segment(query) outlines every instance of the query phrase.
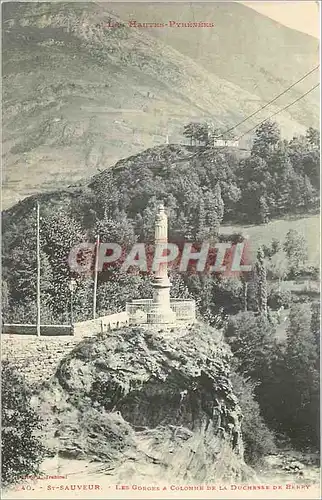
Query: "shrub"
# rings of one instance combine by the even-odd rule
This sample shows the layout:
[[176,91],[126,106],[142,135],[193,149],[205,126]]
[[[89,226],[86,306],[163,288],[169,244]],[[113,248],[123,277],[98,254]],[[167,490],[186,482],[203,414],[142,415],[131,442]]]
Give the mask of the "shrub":
[[308,280],[310,279],[315,280],[319,280],[320,274],[320,270],[318,266],[309,265],[298,271],[297,276],[297,278],[303,278]]
[[292,300],[292,295],[290,291],[291,290],[279,290],[275,288],[273,288],[270,292],[268,297],[268,301],[267,303],[270,308],[274,310],[278,309],[283,306],[285,308],[289,308],[291,304]]
[[235,372],[232,372],[231,376],[234,392],[238,398],[243,415],[242,426],[241,424],[244,447],[244,457],[247,464],[252,465],[259,464],[261,460],[265,455],[276,452],[275,438],[273,434],[266,425],[264,420],[260,413],[260,409],[259,404],[255,401],[254,392],[255,385],[251,382]]
[[1,381],[2,403],[2,440],[1,444],[2,462],[1,476],[3,485],[6,486],[15,483],[21,478],[28,475],[34,475],[38,473],[40,464],[43,459],[45,450],[36,434],[41,428],[40,419],[33,409],[30,404],[30,392],[23,378],[18,372],[16,368],[9,362],[3,361],[1,370],[2,374]]

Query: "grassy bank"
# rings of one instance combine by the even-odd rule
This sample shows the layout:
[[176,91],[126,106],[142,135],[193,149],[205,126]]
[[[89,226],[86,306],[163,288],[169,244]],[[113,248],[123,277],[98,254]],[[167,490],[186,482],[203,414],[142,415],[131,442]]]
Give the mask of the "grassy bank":
[[221,226],[220,230],[221,234],[230,234],[236,232],[241,232],[249,237],[251,246],[255,251],[261,244],[269,245],[274,237],[275,238],[284,241],[286,233],[291,229],[294,229],[304,236],[308,245],[308,253],[309,263],[313,265],[319,265],[320,218],[318,214],[295,219],[282,219],[272,221],[266,224],[258,225],[229,225]]

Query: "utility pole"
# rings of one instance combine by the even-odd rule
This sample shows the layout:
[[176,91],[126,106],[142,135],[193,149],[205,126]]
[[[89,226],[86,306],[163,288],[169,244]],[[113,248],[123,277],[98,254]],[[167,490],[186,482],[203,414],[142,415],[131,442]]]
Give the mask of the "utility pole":
[[70,323],[72,329],[74,325],[74,292],[76,288],[77,284],[77,282],[72,278],[70,281],[69,285],[70,295]]
[[96,317],[96,312],[97,292],[97,287],[98,271],[98,267],[99,247],[99,243],[100,239],[99,235],[97,235],[96,240],[96,247],[95,258],[94,277],[94,285],[93,304],[93,319],[97,318]]
[[37,202],[37,336],[40,336],[40,316],[41,310],[40,289],[40,270],[41,272],[40,263],[40,209],[38,201]]

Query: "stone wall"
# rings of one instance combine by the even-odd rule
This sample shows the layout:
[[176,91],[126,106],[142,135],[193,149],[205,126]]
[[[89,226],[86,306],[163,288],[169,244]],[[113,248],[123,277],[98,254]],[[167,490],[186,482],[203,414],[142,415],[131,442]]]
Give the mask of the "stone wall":
[[129,318],[127,312],[121,312],[92,320],[76,323],[73,328],[73,334],[71,334],[71,327],[67,325],[45,325],[49,328],[42,327],[40,338],[36,336],[36,325],[6,325],[1,336],[1,340],[2,360],[8,360],[12,361],[32,384],[47,380],[54,375],[59,363],[83,338],[92,336],[115,329],[129,325]]
[[2,361],[9,360],[13,362],[18,368],[21,373],[26,377],[27,381],[33,384],[47,380],[55,374],[58,364],[81,340],[71,336],[39,337],[32,335],[1,334],[1,355]]
[[101,333],[111,330],[129,325],[129,316],[127,312],[123,311],[123,312],[112,314],[107,316],[103,316],[96,319],[75,323],[74,328],[74,336],[79,338],[86,336],[90,336]]
[[[37,325],[31,324],[4,324],[2,327],[2,332],[5,334],[33,335],[37,335]],[[71,325],[40,325],[40,334],[46,336],[52,336],[73,335],[73,329]]]

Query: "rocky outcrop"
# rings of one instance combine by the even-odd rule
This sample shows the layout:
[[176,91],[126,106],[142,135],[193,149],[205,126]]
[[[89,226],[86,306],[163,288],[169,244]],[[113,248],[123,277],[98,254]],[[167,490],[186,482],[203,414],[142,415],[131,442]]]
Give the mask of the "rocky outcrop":
[[241,431],[241,412],[229,379],[229,349],[224,343],[219,332],[201,323],[190,327],[168,330],[153,330],[145,328],[126,328],[111,332],[104,338],[90,338],[82,342],[61,362],[54,379],[41,393],[38,401],[43,414],[47,414],[47,443],[58,455],[73,458],[89,458],[107,463],[109,474],[121,481],[123,476],[147,479],[156,482],[174,479],[185,482],[204,481],[244,478],[248,470],[243,461],[243,449]]

